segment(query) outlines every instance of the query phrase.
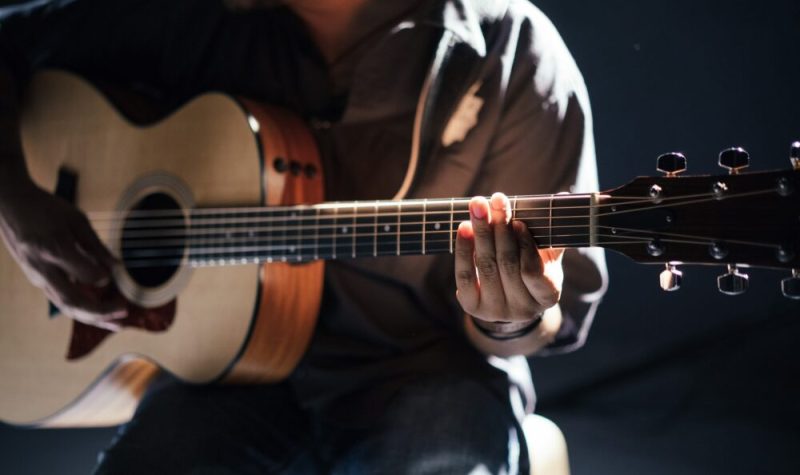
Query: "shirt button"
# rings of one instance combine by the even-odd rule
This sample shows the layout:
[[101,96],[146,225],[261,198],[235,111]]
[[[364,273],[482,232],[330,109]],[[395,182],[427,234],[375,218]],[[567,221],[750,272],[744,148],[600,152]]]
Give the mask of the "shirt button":
[[330,121],[320,119],[316,118],[310,118],[310,124],[311,128],[315,130],[326,130],[330,129],[332,125]]

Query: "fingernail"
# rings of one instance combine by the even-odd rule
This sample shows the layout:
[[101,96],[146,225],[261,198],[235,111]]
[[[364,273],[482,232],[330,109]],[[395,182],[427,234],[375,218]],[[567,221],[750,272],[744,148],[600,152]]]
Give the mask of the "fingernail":
[[491,205],[494,210],[499,211],[505,211],[506,207],[507,198],[503,195],[499,193],[494,193],[491,198]]
[[465,221],[460,223],[458,227],[457,232],[458,237],[469,239],[472,235],[472,230],[469,222]]
[[470,209],[473,216],[477,219],[484,219],[486,216],[486,211],[484,207],[480,204],[476,202],[470,203]]
[[111,318],[116,320],[117,319],[121,319],[125,318],[129,315],[128,314],[127,310],[119,310],[121,311],[116,311],[111,314]]

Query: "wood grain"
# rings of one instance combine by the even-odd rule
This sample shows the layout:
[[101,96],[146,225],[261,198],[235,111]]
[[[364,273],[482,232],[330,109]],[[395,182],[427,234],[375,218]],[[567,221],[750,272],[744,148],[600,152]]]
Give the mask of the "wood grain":
[[[324,274],[324,261],[303,264],[279,263],[264,264],[261,269],[261,297],[247,348],[225,380],[231,382],[271,382],[283,379],[294,369],[307,348],[315,326],[321,299]],[[243,100],[244,104],[258,123],[265,164],[264,178],[268,205],[283,205],[319,202],[323,200],[324,190],[319,155],[312,136],[300,120],[284,111]],[[280,173],[274,165],[275,159],[283,159],[287,165],[296,160],[304,169],[309,165],[319,171],[310,177],[304,173],[294,174],[288,169]]]

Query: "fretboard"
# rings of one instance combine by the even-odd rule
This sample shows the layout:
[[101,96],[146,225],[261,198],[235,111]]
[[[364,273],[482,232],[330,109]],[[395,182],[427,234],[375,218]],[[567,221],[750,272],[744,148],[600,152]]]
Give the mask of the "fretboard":
[[[268,262],[303,262],[312,260],[453,253],[459,222],[470,220],[468,208],[469,199],[455,198],[451,199],[329,203],[283,207],[192,210],[190,224],[186,232],[189,263],[196,266]],[[592,194],[520,196],[510,198],[514,219],[525,222],[540,247],[586,247],[592,245]]]

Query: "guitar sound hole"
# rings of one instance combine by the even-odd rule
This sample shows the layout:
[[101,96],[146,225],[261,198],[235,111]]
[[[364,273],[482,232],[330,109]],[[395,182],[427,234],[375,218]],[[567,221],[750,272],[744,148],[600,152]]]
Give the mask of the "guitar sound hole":
[[175,199],[164,193],[154,193],[146,196],[135,205],[126,216],[121,237],[122,260],[130,277],[141,287],[155,288],[165,284],[177,272],[186,251],[185,241],[186,223],[181,208]]

